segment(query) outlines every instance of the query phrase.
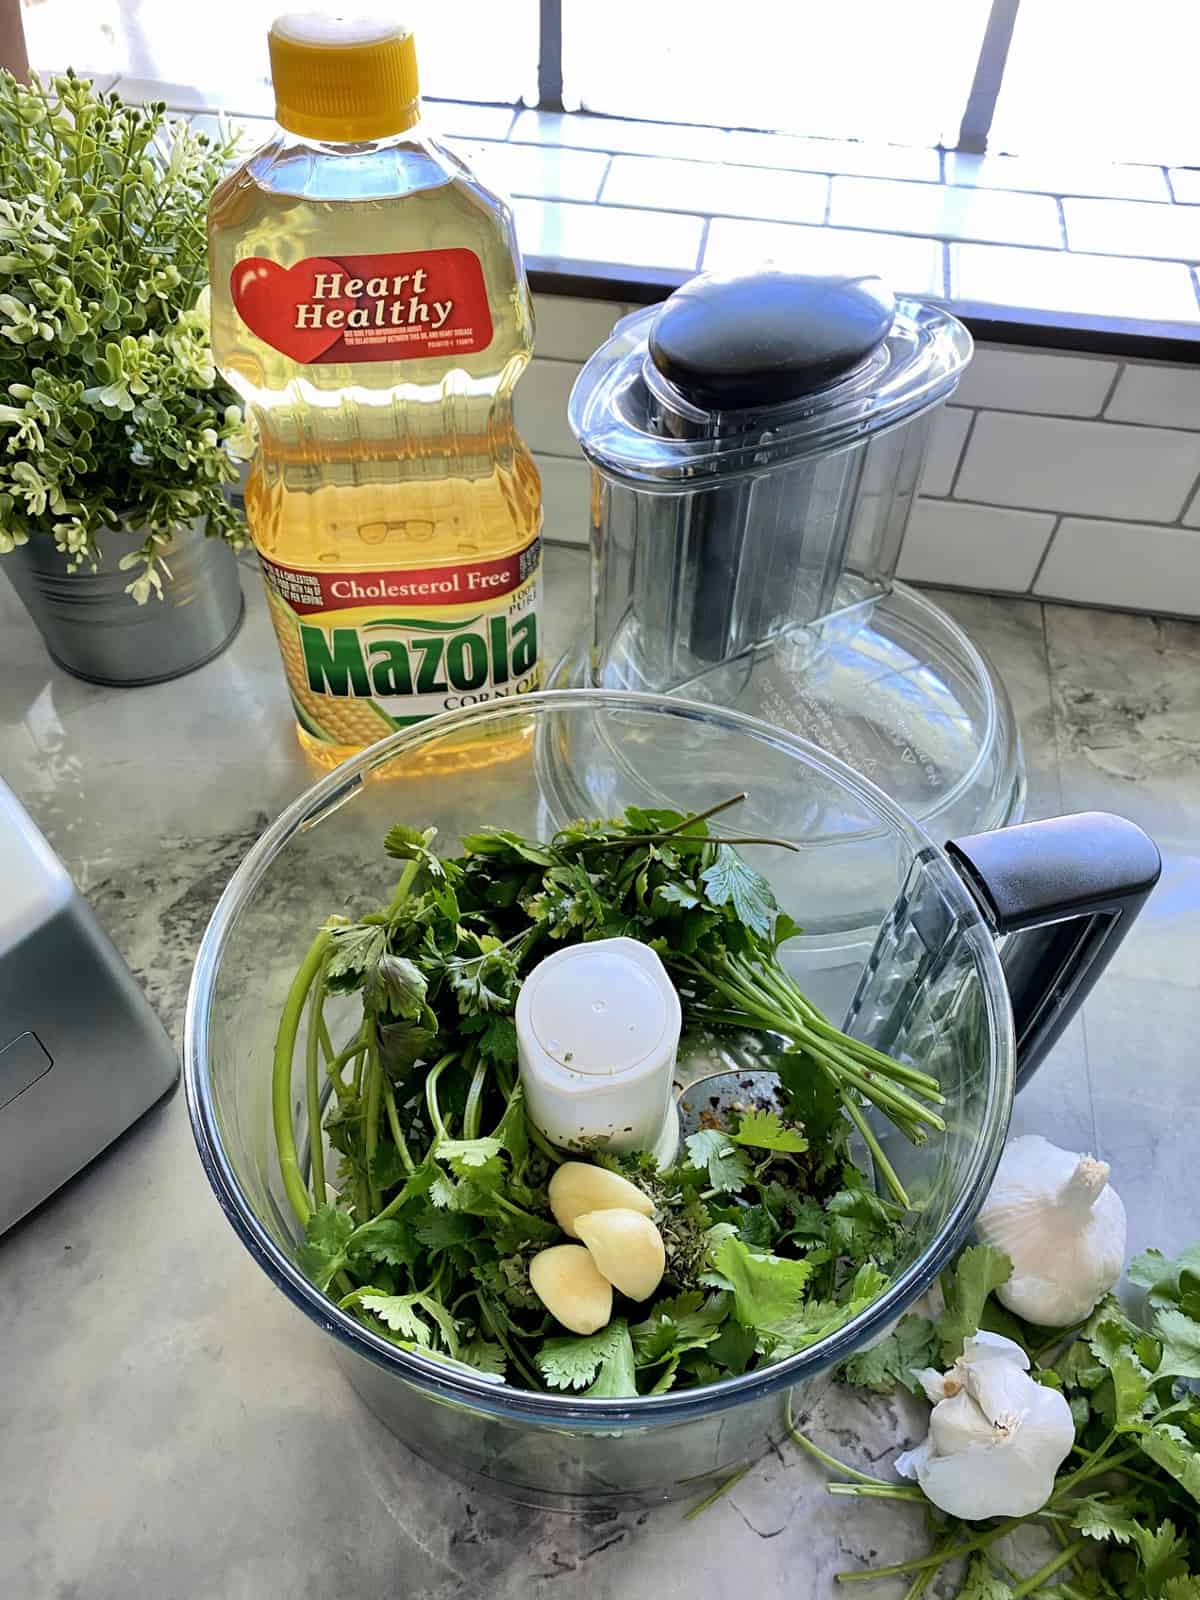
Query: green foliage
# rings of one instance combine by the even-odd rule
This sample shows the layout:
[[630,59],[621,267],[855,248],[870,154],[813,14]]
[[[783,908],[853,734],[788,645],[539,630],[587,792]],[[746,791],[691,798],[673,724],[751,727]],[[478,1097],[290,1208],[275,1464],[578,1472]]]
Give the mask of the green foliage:
[[52,538],[71,571],[94,561],[100,530],[115,530],[127,548],[121,566],[142,569],[127,587],[139,604],[163,589],[162,549],[181,527],[199,518],[211,533],[240,543],[242,524],[223,493],[252,447],[240,411],[214,369],[209,335],[205,227],[207,200],[232,155],[232,141],[216,145],[166,115],[163,106],[131,107],[70,75],[25,86],[0,71],[0,553],[34,538]]

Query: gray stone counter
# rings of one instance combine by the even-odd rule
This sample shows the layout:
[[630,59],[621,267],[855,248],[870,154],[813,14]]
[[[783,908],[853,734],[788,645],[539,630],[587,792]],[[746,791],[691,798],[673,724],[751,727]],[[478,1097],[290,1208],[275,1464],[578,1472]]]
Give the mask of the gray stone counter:
[[[182,1095],[176,1093],[0,1244],[0,1595],[6,1600],[452,1600],[526,1600],[552,1596],[668,1600],[832,1596],[832,1572],[868,1559],[902,1559],[924,1547],[918,1520],[904,1506],[828,1498],[820,1469],[792,1448],[768,1457],[695,1522],[678,1508],[568,1520],[477,1497],[412,1457],[365,1412],[327,1356],[322,1336],[271,1287],[221,1216],[196,1159]],[[1093,807],[1123,811],[1155,834],[1167,857],[1164,884],[1087,1008],[1017,1106],[1017,1126],[1105,1156],[1130,1213],[1131,1247],[1178,1248],[1200,1233],[1193,1134],[1200,1011],[1200,626],[963,596],[942,597],[1000,668],[1015,702],[1030,765],[1032,814]],[[262,826],[312,780],[294,739],[273,640],[253,570],[245,568],[248,620],[228,653],[188,678],[156,688],[115,691],[80,684],[54,669],[6,584],[0,583],[0,769],[72,871],[177,1040],[193,953],[219,891]],[[889,1404],[838,1396],[812,1424],[831,1448],[859,1461],[886,1460],[912,1423]],[[579,551],[549,551],[550,656],[579,631],[585,608],[586,557]],[[884,1584],[868,1592],[890,1600],[900,1589]]]

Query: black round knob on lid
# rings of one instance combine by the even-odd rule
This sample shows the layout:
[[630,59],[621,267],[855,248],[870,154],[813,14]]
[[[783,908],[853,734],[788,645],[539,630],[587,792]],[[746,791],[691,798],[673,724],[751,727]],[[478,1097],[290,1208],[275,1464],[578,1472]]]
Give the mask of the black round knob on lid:
[[652,325],[648,347],[655,366],[692,404],[708,410],[740,410],[777,405],[820,390],[858,366],[885,340],[895,317],[895,298],[878,277],[813,276],[765,269],[757,273],[731,277],[698,276],[670,295]]

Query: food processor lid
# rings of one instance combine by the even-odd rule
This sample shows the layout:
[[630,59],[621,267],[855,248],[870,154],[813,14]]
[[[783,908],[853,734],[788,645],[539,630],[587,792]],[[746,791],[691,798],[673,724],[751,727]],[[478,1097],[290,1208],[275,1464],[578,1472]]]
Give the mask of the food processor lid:
[[586,456],[607,476],[649,488],[673,489],[704,475],[756,474],[776,465],[841,449],[913,417],[948,398],[971,355],[972,339],[960,322],[941,308],[910,299],[895,300],[880,278],[810,275],[768,269],[736,276],[699,275],[662,303],[627,316],[585,366],[572,391],[567,413]]

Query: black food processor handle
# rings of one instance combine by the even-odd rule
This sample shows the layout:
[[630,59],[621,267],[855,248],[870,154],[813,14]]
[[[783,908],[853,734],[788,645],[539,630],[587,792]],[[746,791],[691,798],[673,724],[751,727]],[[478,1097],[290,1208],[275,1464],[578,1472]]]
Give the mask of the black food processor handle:
[[1162,859],[1153,841],[1131,821],[1108,813],[1090,812],[1017,825],[948,842],[945,849],[997,936],[1006,936],[1000,955],[1012,1003],[1017,1049],[1016,1088],[1022,1088],[1063,1032],[1119,946],[1159,878]]

